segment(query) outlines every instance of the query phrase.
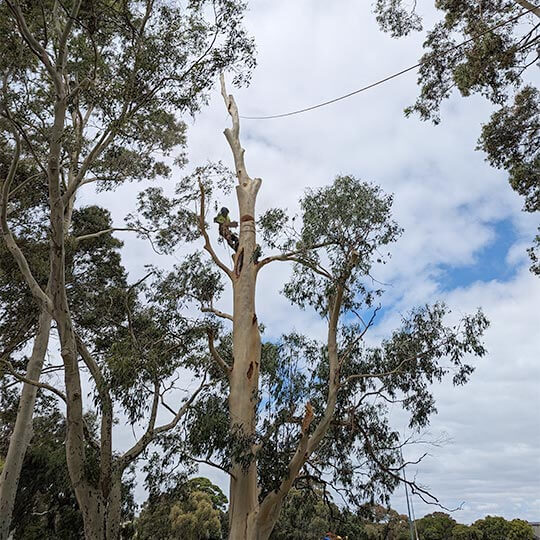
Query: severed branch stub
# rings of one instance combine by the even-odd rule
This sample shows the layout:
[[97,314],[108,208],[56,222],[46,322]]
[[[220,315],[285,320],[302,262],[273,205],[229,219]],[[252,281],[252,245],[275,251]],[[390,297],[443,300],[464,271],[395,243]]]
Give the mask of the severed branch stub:
[[305,413],[304,417],[302,421],[302,434],[306,434],[312,421],[314,416],[313,409],[313,408],[310,402],[307,402],[305,409]]

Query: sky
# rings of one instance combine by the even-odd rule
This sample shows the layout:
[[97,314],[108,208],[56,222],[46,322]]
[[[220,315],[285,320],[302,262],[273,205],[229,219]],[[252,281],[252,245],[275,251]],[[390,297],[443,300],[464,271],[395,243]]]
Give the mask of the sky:
[[[461,507],[452,517],[465,524],[489,514],[540,522],[540,337],[539,328],[540,280],[528,271],[529,262],[525,251],[534,236],[538,217],[521,212],[523,201],[509,186],[505,174],[486,165],[483,154],[474,150],[482,122],[489,117],[491,106],[477,96],[464,99],[454,95],[442,108],[442,125],[436,126],[403,116],[403,109],[414,102],[417,93],[416,74],[412,72],[342,102],[297,116],[266,121],[242,120],[241,133],[249,175],[263,179],[258,201],[258,212],[277,206],[296,212],[299,198],[306,188],[328,185],[337,174],[351,174],[377,184],[394,196],[393,215],[405,232],[392,249],[391,262],[374,270],[374,276],[386,285],[382,314],[369,339],[379,340],[398,326],[401,315],[418,305],[444,299],[458,316],[481,307],[492,323],[485,336],[488,356],[474,362],[477,368],[469,384],[455,389],[448,380],[435,388],[438,412],[429,429],[431,439],[445,438],[446,444],[428,448],[429,457],[406,473],[431,490],[447,508]],[[271,115],[309,106],[351,91],[416,63],[421,54],[422,33],[398,41],[380,32],[367,3],[349,0],[329,1],[316,0],[251,0],[245,24],[256,40],[258,64],[249,87],[232,90],[242,115]],[[294,329],[317,337],[325,326],[313,313],[299,311],[278,294],[290,271],[284,263],[261,272],[257,300],[258,319],[266,326],[269,340]],[[230,122],[217,89],[206,108],[193,120],[187,119],[190,167],[221,159],[232,167],[232,158],[222,131]],[[138,186],[130,185],[112,193],[84,194],[80,204],[99,203],[110,208],[119,227],[123,216],[134,209]],[[156,255],[147,244],[125,234],[125,261],[133,279],[143,274],[146,263],[169,265],[177,261]],[[227,480],[222,473],[205,468],[200,471],[227,491]],[[399,512],[406,512],[404,492],[399,488],[391,502]],[[417,517],[438,509],[413,500]],[[393,410],[393,424],[405,433],[404,416]],[[412,459],[426,450],[419,446],[406,449],[406,459]],[[120,446],[130,444],[131,430],[120,433]],[[225,296],[221,308],[230,305],[230,296]],[[232,197],[223,204],[236,208]],[[220,255],[227,258],[226,249],[219,245]],[[145,497],[138,487],[138,500]]]

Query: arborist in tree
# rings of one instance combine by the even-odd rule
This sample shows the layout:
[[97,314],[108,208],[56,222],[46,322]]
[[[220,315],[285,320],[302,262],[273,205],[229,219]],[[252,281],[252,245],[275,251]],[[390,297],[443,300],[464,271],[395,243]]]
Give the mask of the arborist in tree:
[[229,211],[226,207],[222,207],[218,215],[214,218],[214,222],[219,224],[219,233],[222,238],[224,238],[230,247],[237,251],[239,243],[239,239],[237,235],[233,233],[230,229],[238,227],[238,223],[230,220]]

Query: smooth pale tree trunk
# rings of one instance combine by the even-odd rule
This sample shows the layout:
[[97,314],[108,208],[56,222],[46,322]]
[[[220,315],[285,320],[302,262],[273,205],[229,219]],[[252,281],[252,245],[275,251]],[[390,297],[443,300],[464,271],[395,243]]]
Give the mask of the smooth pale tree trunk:
[[[234,267],[231,273],[210,250],[215,261],[231,277],[233,289],[233,365],[227,369],[230,389],[229,398],[231,430],[239,439],[241,459],[232,456],[229,516],[229,540],[268,540],[278,518],[284,500],[306,460],[315,450],[326,433],[334,413],[339,383],[339,364],[337,352],[336,334],[343,292],[342,287],[338,286],[336,295],[331,302],[328,335],[328,347],[330,370],[330,381],[324,414],[311,436],[309,429],[314,416],[311,404],[307,403],[298,446],[290,461],[287,473],[276,490],[269,493],[259,502],[255,437],[257,419],[256,415],[261,349],[261,341],[255,307],[256,278],[260,265],[256,259],[255,204],[262,180],[249,178],[244,161],[244,151],[239,140],[239,118],[237,106],[232,96],[227,94],[223,77],[221,81],[223,99],[232,120],[232,127],[224,132],[233,154],[238,182],[236,189],[238,202],[240,229],[238,250],[234,257]],[[205,202],[202,196],[201,209]]]
[[[25,455],[28,446],[33,435],[32,422],[35,401],[38,388],[34,385],[24,383],[20,397],[14,429],[10,439],[8,450],[0,478],[0,540],[8,540],[9,532],[18,484]],[[48,344],[51,324],[51,316],[46,310],[42,310],[40,317],[31,355],[27,365],[26,378],[31,380],[39,381]]]
[[239,212],[240,233],[238,250],[234,257],[234,267],[231,273],[227,270],[233,286],[233,363],[228,374],[230,390],[229,395],[229,410],[232,434],[236,436],[241,449],[239,459],[233,451],[231,469],[229,519],[229,539],[234,540],[258,540],[258,515],[259,507],[258,496],[257,465],[254,452],[255,446],[256,410],[261,350],[261,341],[255,307],[255,293],[257,276],[255,220],[255,204],[261,182],[259,178],[251,179],[247,173],[244,161],[244,151],[239,140],[239,119],[237,106],[232,96],[227,95],[223,75],[221,81],[222,96],[232,120],[232,128],[225,129],[224,133],[233,153],[238,184],[236,188]]
[[86,494],[84,507],[82,506],[85,540],[118,540],[120,535],[121,515],[121,482],[120,477],[115,477],[111,484],[111,488],[109,492],[108,497],[104,497],[100,490],[92,488],[88,489]]
[[[234,361],[229,378],[230,384],[229,410],[233,432],[250,443],[255,432],[256,412],[261,346],[261,341],[255,308],[256,266],[253,254],[256,248],[255,227],[254,217],[256,197],[261,181],[247,179],[236,186],[240,213],[240,244],[236,255],[233,276],[233,351]],[[250,456],[250,450],[246,449],[247,458],[252,458],[249,464],[233,462],[231,472],[229,520],[230,520],[230,539],[257,539],[258,492],[257,487],[257,468],[254,456]]]

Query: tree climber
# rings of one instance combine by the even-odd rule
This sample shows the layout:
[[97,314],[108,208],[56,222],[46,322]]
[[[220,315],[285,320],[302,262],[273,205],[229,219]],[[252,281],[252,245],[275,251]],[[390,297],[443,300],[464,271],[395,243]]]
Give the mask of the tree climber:
[[239,237],[229,229],[238,227],[238,223],[230,220],[229,211],[226,207],[222,207],[218,215],[214,218],[214,222],[219,224],[219,233],[222,238],[224,238],[228,245],[236,251],[237,251],[239,243]]

